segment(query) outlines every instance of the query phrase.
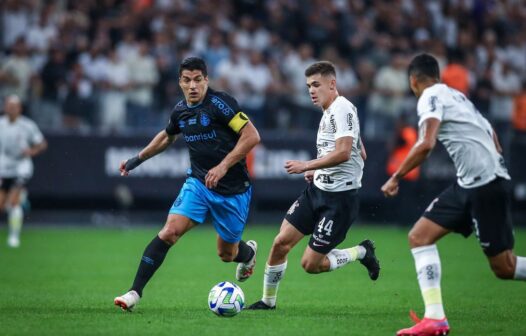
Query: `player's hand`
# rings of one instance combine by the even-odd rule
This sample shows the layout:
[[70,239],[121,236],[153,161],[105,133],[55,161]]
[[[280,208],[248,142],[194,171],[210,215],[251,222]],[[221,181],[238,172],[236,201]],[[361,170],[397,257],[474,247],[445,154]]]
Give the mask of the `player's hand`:
[[385,197],[393,197],[397,195],[399,190],[399,184],[398,179],[394,176],[392,176],[381,188],[382,192],[383,192]]
[[219,164],[208,171],[207,175],[205,177],[205,184],[207,188],[211,189],[216,188],[219,181],[219,180],[225,176],[228,170],[228,169],[225,165]]
[[313,181],[315,171],[313,170],[308,170],[310,171],[306,171],[304,174],[305,181],[309,183],[312,183]]
[[303,161],[291,160],[287,161],[286,162],[284,168],[286,169],[287,173],[292,174],[299,174],[305,172],[306,170],[307,163]]
[[119,170],[121,174],[121,176],[128,176],[130,171],[134,169],[138,166],[144,161],[137,156],[134,157],[123,161],[120,164]]

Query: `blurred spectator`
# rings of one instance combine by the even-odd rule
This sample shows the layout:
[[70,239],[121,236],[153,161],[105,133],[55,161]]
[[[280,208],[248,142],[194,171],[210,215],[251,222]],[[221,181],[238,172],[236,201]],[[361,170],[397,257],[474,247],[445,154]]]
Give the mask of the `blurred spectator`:
[[490,115],[495,129],[501,140],[502,147],[504,148],[504,155],[506,156],[508,152],[510,136],[513,105],[513,98],[521,91],[521,80],[518,74],[514,72],[510,65],[507,61],[497,61],[493,63],[491,71],[491,76],[493,91],[490,102]]
[[404,56],[398,53],[392,56],[390,64],[380,68],[374,79],[374,89],[369,101],[369,111],[373,114],[374,119],[370,120],[366,134],[373,137],[384,136],[390,133],[389,130],[393,130],[391,125],[397,120],[401,113],[404,105],[405,96],[409,90],[407,77],[406,62]]
[[443,70],[441,74],[442,80],[445,84],[463,93],[464,95],[469,96],[470,85],[469,78],[470,77],[468,69],[463,65],[463,56],[461,52],[457,50],[451,52],[449,59],[449,62]]
[[127,61],[130,84],[130,90],[128,93],[128,125],[135,128],[147,125],[156,126],[155,117],[152,110],[153,104],[153,89],[159,79],[159,74],[153,57],[149,55],[149,45],[147,41],[142,41],[139,43],[138,54]]
[[20,36],[12,46],[12,53],[4,59],[0,67],[0,84],[1,96],[16,95],[21,99],[23,105],[26,105],[28,101],[29,87],[32,71],[26,44],[24,39]]
[[95,118],[94,114],[95,106],[93,95],[94,90],[92,81],[86,76],[80,63],[73,64],[72,71],[68,77],[68,82],[69,90],[63,106],[64,122],[64,128],[72,130],[88,131],[95,123]]
[[2,36],[3,38],[2,43],[4,48],[10,48],[19,38],[24,36],[25,32],[31,21],[31,13],[27,4],[19,0],[6,0],[4,4],[0,4],[2,11],[1,19],[2,25]]
[[67,90],[66,82],[68,69],[65,60],[64,52],[60,49],[55,48],[50,51],[49,61],[44,66],[41,73],[42,91],[41,104],[33,109],[32,114],[35,121],[44,129],[60,129],[62,126],[62,104],[66,94]]
[[108,52],[108,57],[105,63],[104,70],[105,77],[101,84],[103,89],[101,97],[101,111],[100,109],[101,130],[104,132],[124,131],[126,124],[126,100],[127,96],[126,92],[130,86],[130,81],[129,70],[127,66],[118,56],[114,48]]

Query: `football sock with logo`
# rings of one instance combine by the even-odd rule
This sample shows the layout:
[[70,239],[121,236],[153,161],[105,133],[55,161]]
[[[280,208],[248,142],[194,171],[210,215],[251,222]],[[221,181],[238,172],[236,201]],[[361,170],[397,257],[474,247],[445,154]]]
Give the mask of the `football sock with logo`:
[[23,211],[21,206],[17,204],[17,206],[11,208],[8,212],[8,217],[9,235],[12,236],[19,238],[23,222]]
[[327,257],[330,263],[330,267],[329,271],[332,271],[342,267],[353,261],[363,259],[366,253],[365,247],[359,245],[349,248],[340,250],[336,249],[331,250],[327,255]]
[[515,280],[526,280],[526,257],[522,257],[518,256],[516,258],[516,265],[514,277]]
[[130,290],[135,290],[142,298],[142,291],[155,272],[160,266],[164,260],[169,249],[170,249],[171,245],[161,239],[157,235],[146,248],[141,259],[133,284]]
[[265,268],[263,290],[263,294],[262,301],[270,307],[274,307],[276,304],[277,295],[279,284],[284,275],[287,266],[287,262],[277,265],[271,266],[267,264]]
[[247,245],[242,239],[239,243],[238,248],[238,253],[234,260],[232,261],[237,262],[245,263],[249,261],[254,255],[254,250]]
[[441,277],[441,263],[436,245],[431,245],[423,246],[411,249],[415,262],[418,280],[420,288],[425,305],[425,317],[435,319],[443,319],[445,315],[443,307],[440,283]]

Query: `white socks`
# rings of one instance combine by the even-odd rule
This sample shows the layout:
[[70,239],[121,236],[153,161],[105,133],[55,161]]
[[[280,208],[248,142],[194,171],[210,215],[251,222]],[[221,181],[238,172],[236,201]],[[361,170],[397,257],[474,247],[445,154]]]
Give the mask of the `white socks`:
[[359,245],[354,247],[340,250],[336,249],[331,250],[327,255],[327,257],[330,263],[330,267],[329,271],[332,271],[342,267],[351,262],[357,260],[361,259],[365,256],[366,252],[365,248]]
[[440,285],[441,275],[441,266],[438,251],[436,245],[429,245],[411,249],[415,262],[418,280],[420,288],[425,305],[425,317],[433,319],[443,319],[445,315],[442,303],[442,298]]
[[526,257],[522,257],[518,256],[516,258],[516,265],[514,277],[515,280],[526,280]]
[[23,217],[23,212],[22,207],[19,205],[12,208],[8,211],[8,219],[9,231],[9,235],[12,236],[19,238],[20,233],[22,225]]
[[274,307],[276,304],[277,295],[279,283],[283,277],[287,266],[287,262],[277,265],[271,266],[267,264],[265,268],[263,290],[263,294],[262,301],[270,307]]

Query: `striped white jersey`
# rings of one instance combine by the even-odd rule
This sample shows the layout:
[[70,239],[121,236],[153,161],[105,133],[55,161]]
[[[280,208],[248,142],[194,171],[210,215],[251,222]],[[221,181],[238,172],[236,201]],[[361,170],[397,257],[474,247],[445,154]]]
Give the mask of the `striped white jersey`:
[[465,188],[474,188],[487,184],[499,176],[510,180],[503,158],[497,151],[493,138],[493,129],[488,121],[483,117],[472,103],[464,94],[444,84],[438,83],[425,89],[419,99],[417,106],[420,127],[426,119],[435,118],[441,121],[437,137],[440,142],[444,145],[455,166],[459,185]]
[[342,191],[360,188],[363,171],[364,163],[360,154],[362,145],[360,137],[360,127],[356,108],[350,101],[340,95],[334,101],[327,110],[323,111],[317,136],[317,158],[320,158],[335,150],[336,140],[342,137],[349,136],[353,138],[353,143],[349,160],[332,167],[315,170],[314,183],[319,189],[331,192]]
[[24,156],[23,152],[27,149],[44,141],[44,137],[35,123],[31,120],[23,116],[19,116],[14,122],[10,122],[7,116],[0,116],[0,177],[8,178],[19,177],[30,178],[33,173],[33,166],[31,158]]

